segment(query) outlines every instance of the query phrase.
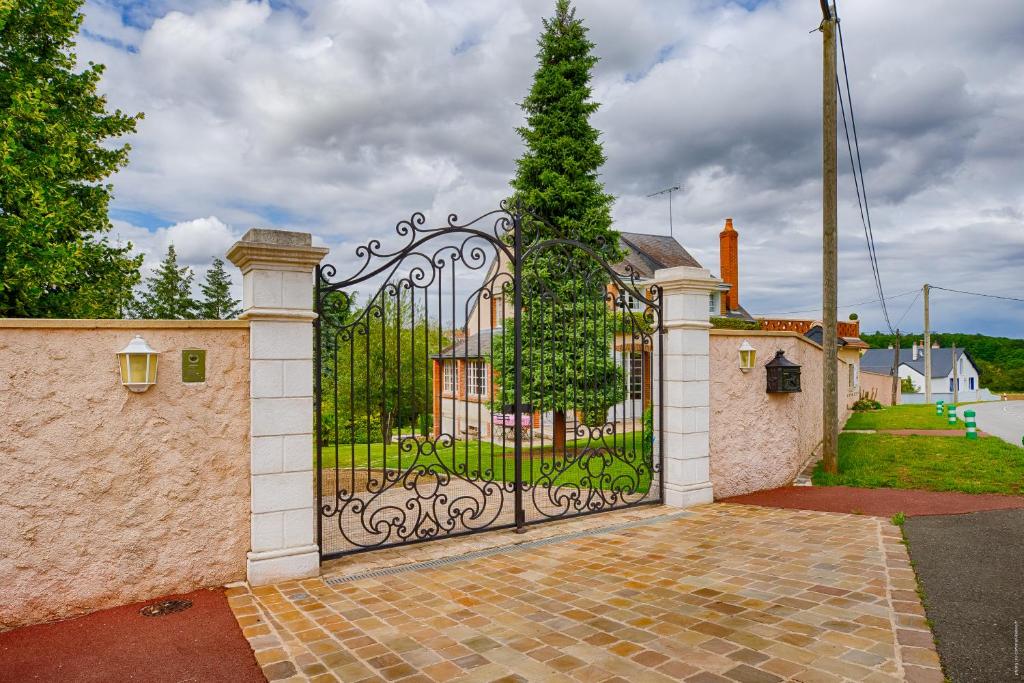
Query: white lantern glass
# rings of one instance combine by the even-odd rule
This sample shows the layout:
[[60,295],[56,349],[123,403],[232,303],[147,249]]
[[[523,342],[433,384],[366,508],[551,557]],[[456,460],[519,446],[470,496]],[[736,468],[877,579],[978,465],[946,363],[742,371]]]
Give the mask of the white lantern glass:
[[746,372],[752,369],[756,362],[756,349],[750,345],[748,341],[744,340],[739,348],[739,366],[742,371]]
[[144,392],[157,381],[158,354],[141,336],[136,335],[132,341],[118,353],[122,385],[134,392]]

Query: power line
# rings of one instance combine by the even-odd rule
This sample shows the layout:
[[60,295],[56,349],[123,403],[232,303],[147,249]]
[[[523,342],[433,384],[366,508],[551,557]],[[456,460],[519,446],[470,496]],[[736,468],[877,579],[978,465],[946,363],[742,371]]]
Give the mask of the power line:
[[[854,181],[859,210],[868,250],[869,259],[884,318],[890,332],[894,330],[888,311],[878,263],[877,254],[865,185],[863,169],[851,92],[841,22],[836,21],[846,89],[846,99],[849,105],[850,115],[850,124],[848,128],[842,88],[837,76],[836,80],[839,102]],[[853,134],[853,143],[851,147],[850,132],[851,127]],[[856,164],[853,162],[856,154]]]
[[[786,315],[806,313],[813,313],[820,312],[822,308],[818,308],[795,311],[771,313],[757,313],[753,315],[767,317],[777,315]],[[880,299],[873,299],[856,303],[839,305],[837,308],[849,308],[874,303],[878,303]],[[894,295],[886,297],[887,300],[890,300],[903,297],[915,293],[920,293],[920,289],[910,290]]]
[[913,304],[918,303],[918,299],[920,299],[922,290],[918,290],[918,296],[913,297],[913,301],[911,301],[909,307],[908,305],[901,316],[900,314],[898,321],[896,321],[896,330],[899,330],[899,324],[903,322],[903,318],[909,313],[911,308],[913,308]]
[[983,293],[965,291],[947,288],[931,285],[931,289],[946,291],[956,293],[1005,300],[1020,302],[1024,302],[1024,298],[1013,297]]

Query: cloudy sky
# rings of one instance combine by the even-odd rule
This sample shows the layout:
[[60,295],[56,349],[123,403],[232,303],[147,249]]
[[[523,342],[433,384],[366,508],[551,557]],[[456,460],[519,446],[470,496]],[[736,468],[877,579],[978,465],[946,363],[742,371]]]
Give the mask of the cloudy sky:
[[[87,0],[79,57],[108,65],[102,86],[114,107],[146,113],[132,142],[131,165],[114,178],[116,197],[112,210],[118,238],[132,241],[152,265],[172,240],[182,259],[200,271],[251,226],[271,226],[309,231],[334,251],[329,259],[344,268],[357,244],[392,233],[396,221],[419,209],[438,222],[453,210],[466,218],[491,209],[505,194],[522,146],[515,132],[535,65],[535,39],[554,0],[282,0],[268,3],[218,0]],[[613,214],[620,230],[668,234],[668,200],[645,196],[673,184],[684,187],[674,200],[675,235],[706,267],[718,272],[718,233],[725,217],[733,217],[740,233],[741,301],[751,313],[780,314],[820,309],[821,43],[817,0],[648,0],[577,0],[601,61],[596,70],[593,95],[602,105],[592,122],[604,133],[606,189],[617,198]],[[1024,297],[1024,3],[1020,0],[843,0],[839,3],[880,268],[893,322],[920,331],[922,302],[913,299],[921,284]],[[875,292],[844,144],[840,142],[840,315],[857,312],[869,331],[885,326]],[[938,292],[933,295],[933,328],[1024,337],[1024,304]]]

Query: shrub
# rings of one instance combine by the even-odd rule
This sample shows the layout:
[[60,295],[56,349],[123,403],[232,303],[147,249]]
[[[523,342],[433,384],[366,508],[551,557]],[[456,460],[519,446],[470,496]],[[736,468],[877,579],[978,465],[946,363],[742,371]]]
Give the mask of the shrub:
[[722,329],[755,330],[761,329],[760,323],[756,321],[748,321],[743,319],[712,316],[710,320],[712,327]]
[[852,410],[859,412],[878,410],[882,408],[882,405],[877,401],[866,396],[863,396],[852,405]]
[[653,407],[649,405],[644,411],[642,416],[643,428],[642,442],[643,454],[645,459],[653,457],[654,449]]
[[[369,420],[364,413],[349,420],[349,415],[341,415],[342,421],[338,426],[338,443],[381,443],[383,439],[380,415],[376,414],[369,415]],[[335,443],[335,431],[336,417],[333,405],[324,400],[321,416],[321,442],[326,445]]]

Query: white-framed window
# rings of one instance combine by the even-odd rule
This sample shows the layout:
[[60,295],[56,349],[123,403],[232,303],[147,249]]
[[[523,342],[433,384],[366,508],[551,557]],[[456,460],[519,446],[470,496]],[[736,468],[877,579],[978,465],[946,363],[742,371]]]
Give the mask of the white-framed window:
[[954,391],[954,382],[953,378],[949,378],[949,391],[952,392]]
[[443,363],[443,374],[442,389],[444,393],[450,394],[454,394],[457,380],[457,371],[456,362],[453,360],[445,360]]
[[973,377],[969,377],[968,380],[969,386],[969,390],[975,390],[975,378]]
[[859,381],[859,376],[858,369],[857,365],[851,363],[848,366],[848,377],[849,387],[851,391],[858,387]]
[[628,374],[628,391],[630,400],[642,400],[643,396],[643,352],[631,352],[626,354],[627,364],[626,370]]
[[622,294],[622,300],[625,310],[636,311],[641,312],[645,310],[646,306],[643,302],[634,297],[630,292],[626,291]]
[[487,395],[487,366],[485,362],[481,360],[467,361],[467,393],[471,396],[482,397]]
[[709,293],[709,312],[714,313],[718,313],[718,307],[716,304],[716,295],[713,293]]

